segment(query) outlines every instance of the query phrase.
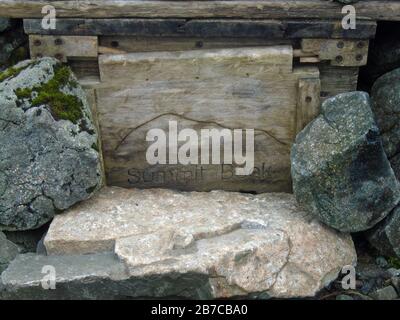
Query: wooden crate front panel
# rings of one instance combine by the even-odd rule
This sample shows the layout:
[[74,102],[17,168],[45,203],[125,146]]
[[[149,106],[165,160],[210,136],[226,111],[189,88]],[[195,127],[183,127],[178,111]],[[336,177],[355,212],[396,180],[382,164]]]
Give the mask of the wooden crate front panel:
[[[263,192],[272,191],[290,191],[290,148],[298,128],[296,121],[299,107],[314,110],[319,103],[319,75],[316,67],[292,69],[293,54],[291,46],[275,46],[262,48],[248,48],[171,52],[134,53],[121,55],[102,55],[99,59],[101,85],[97,90],[97,100],[105,164],[108,184],[126,187],[165,187],[186,190],[207,190],[218,189]],[[234,176],[232,165],[149,165],[145,158],[146,150],[151,143],[146,141],[146,133],[153,128],[159,128],[168,133],[169,121],[177,121],[179,129],[192,128],[200,134],[200,129],[255,129],[255,168],[251,176]],[[309,94],[305,96],[299,95],[299,79],[303,79],[301,87],[307,87]],[[315,85],[314,90],[303,83],[309,79]]]

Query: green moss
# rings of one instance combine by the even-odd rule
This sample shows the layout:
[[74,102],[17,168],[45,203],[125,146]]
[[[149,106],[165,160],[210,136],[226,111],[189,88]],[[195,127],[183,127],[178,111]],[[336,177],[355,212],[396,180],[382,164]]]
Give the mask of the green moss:
[[17,68],[11,67],[2,72],[0,72],[0,82],[5,81],[3,80],[7,79],[11,77],[14,77],[19,74],[19,73],[23,68]]
[[33,89],[27,88],[17,88],[15,91],[15,93],[18,98],[18,99],[31,98],[32,90]]
[[394,257],[390,257],[389,256],[388,261],[391,267],[398,269],[400,269],[400,258]]
[[[84,118],[82,101],[74,95],[64,93],[60,90],[65,87],[76,88],[78,85],[77,81],[71,79],[71,71],[67,66],[59,65],[54,68],[54,75],[52,79],[42,85],[31,88],[19,88],[14,91],[18,99],[32,99],[31,104],[32,107],[43,105],[47,105],[49,108],[51,113],[55,120],[68,120],[75,124],[81,119],[81,129],[89,132]],[[0,82],[10,77],[15,76],[23,69],[28,66],[18,69],[14,68],[10,68],[1,73],[0,74]],[[33,92],[37,93],[33,99],[32,96]]]
[[[37,96],[32,101],[32,106],[36,106],[44,104],[48,105],[53,116],[57,120],[63,119],[64,120],[68,120],[75,124],[81,119],[83,118],[83,114],[82,110],[83,106],[82,102],[75,96],[61,92],[61,88],[68,86],[73,87],[77,85],[76,81],[70,80],[71,72],[67,66],[60,66],[55,68],[54,77],[46,83],[39,87],[35,87],[31,90],[37,92]],[[22,96],[28,92],[21,92]]]
[[54,91],[40,91],[37,97],[32,100],[32,106],[36,106],[40,105],[45,104],[49,105],[50,111],[55,119],[58,120],[62,119],[70,121],[75,124],[83,117],[81,101],[76,97],[72,95],[65,94],[61,92]]

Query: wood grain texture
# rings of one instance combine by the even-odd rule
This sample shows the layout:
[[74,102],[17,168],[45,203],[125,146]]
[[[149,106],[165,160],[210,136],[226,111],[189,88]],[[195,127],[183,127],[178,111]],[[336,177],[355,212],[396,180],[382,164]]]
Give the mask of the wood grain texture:
[[334,96],[341,93],[349,92],[357,90],[358,75],[359,69],[358,67],[344,67],[332,66],[327,63],[321,63],[318,67],[320,71],[321,87],[321,102],[325,100],[330,97]]
[[158,80],[163,72],[166,79],[171,81],[175,80],[220,77],[221,71],[227,76],[242,76],[248,74],[264,72],[269,73],[292,72],[293,49],[289,46],[277,46],[267,48],[246,48],[193,51],[162,52],[140,53],[135,53],[116,55],[103,55],[99,56],[100,76],[101,80],[115,83],[124,82],[128,80],[137,81],[143,81]]
[[78,59],[74,59],[70,58],[72,59],[68,59],[68,64],[71,68],[75,75],[79,80],[91,78],[92,79],[100,79],[99,72],[98,59],[86,59],[82,60]]
[[348,30],[342,29],[341,20],[262,20],[196,19],[189,20],[181,19],[62,19],[58,18],[56,29],[43,29],[41,25],[41,19],[24,19],[24,28],[26,33],[31,34],[74,35],[99,35],[156,37],[192,37],[215,38],[221,37],[240,38],[288,39],[309,38],[349,38],[366,39],[374,37],[376,30],[376,23],[369,21],[358,21],[357,28]]
[[319,78],[300,78],[298,84],[298,92],[297,113],[296,115],[297,133],[299,132],[320,113],[320,97],[321,83]]
[[61,36],[29,35],[29,42],[30,54],[32,58],[36,58],[45,56],[54,57],[66,63],[68,58],[97,58],[98,54],[98,48],[97,37],[91,36]]
[[[164,18],[168,17],[177,18],[225,18],[275,19],[302,18],[333,19],[343,19],[341,11],[342,5],[338,3],[324,0],[295,0],[285,1],[267,0],[257,1],[253,0],[245,1],[165,1],[113,0],[52,1],[34,0],[1,0],[0,5],[0,11],[4,17],[27,18],[42,18],[41,10],[43,6],[50,4],[56,8],[58,17],[67,17],[108,18],[115,17]],[[372,0],[366,0],[353,4],[360,19],[400,21],[400,2],[396,1]]]
[[102,46],[113,49],[122,50],[128,53],[133,52],[173,51],[195,50],[210,49],[232,48],[245,47],[250,47],[278,45],[292,45],[293,41],[288,39],[274,39],[274,40],[262,38],[212,38],[176,37],[147,37],[125,36],[99,36],[99,44]]
[[330,39],[301,39],[301,45],[302,51],[305,52],[312,53],[318,56],[320,60],[330,60],[331,65],[347,67],[350,66],[362,66],[367,64],[369,43],[369,40],[350,40],[340,39],[336,40]]
[[102,171],[102,186],[104,186],[106,182],[106,179],[104,165],[104,161],[102,149],[102,143],[101,139],[99,123],[98,118],[97,104],[96,97],[96,93],[94,88],[84,88],[86,95],[87,100],[90,107],[92,116],[93,116],[94,124],[98,133],[98,140],[96,146],[99,152],[100,158],[100,163],[102,168],[101,173]]
[[[314,67],[292,69],[292,49],[288,46],[276,47],[188,51],[100,56],[101,85],[96,90],[107,178],[109,184],[127,187],[166,187],[187,190],[204,190],[221,189],[262,192],[291,190],[290,171],[290,147],[296,133],[296,117],[300,78],[318,79],[318,69]],[[251,176],[232,176],[232,165],[149,165],[144,156],[150,143],[145,141],[146,133],[153,128],[159,128],[168,132],[168,121],[177,121],[179,129],[192,128],[198,132],[202,129],[255,129],[255,170]]]

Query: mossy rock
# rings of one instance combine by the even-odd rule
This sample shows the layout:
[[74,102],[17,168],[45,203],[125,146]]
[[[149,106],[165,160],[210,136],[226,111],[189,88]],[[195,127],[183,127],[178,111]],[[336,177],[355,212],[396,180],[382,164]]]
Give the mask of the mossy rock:
[[72,94],[67,94],[62,91],[63,87],[76,88],[77,86],[77,82],[72,76],[70,68],[66,66],[57,65],[54,70],[55,70],[53,78],[47,82],[38,86],[31,88],[27,87],[23,88],[18,88],[14,91],[18,99],[26,99],[30,100],[32,106],[48,105],[53,117],[57,120],[63,119],[64,120],[68,120],[75,124],[80,120],[84,118],[82,101],[76,96]]
[[98,150],[98,138],[91,112],[85,93],[69,68],[53,58],[44,58],[37,60],[26,60],[0,73],[0,144],[2,148],[0,155],[0,230],[7,230],[11,231],[36,229],[51,220],[54,215],[91,196],[101,185],[101,173],[100,156]]

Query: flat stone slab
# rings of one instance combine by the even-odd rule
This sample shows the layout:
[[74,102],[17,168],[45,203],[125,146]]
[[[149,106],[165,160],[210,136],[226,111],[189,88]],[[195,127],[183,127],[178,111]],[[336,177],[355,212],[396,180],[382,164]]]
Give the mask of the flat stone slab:
[[[105,299],[115,297],[122,288],[115,288],[122,280],[127,278],[124,265],[111,253],[106,253],[87,255],[45,256],[30,253],[19,255],[10,265],[8,269],[0,276],[3,284],[3,291],[0,290],[0,299]],[[46,289],[41,284],[49,285],[50,276],[48,272],[54,270],[56,278],[56,290]]]
[[[51,225],[44,242],[49,255],[63,259],[63,255],[96,254],[103,252],[114,252],[115,258],[126,267],[125,279],[133,282],[155,277],[160,280],[147,283],[149,296],[169,296],[177,294],[173,286],[180,286],[180,281],[192,284],[201,282],[201,294],[195,290],[191,293],[193,297],[217,298],[265,293],[274,297],[296,297],[313,296],[316,292],[336,278],[342,266],[356,264],[356,253],[350,236],[333,230],[314,220],[298,207],[292,194],[278,193],[254,195],[220,191],[207,192],[179,192],[161,189],[142,190],[108,187],[103,189],[95,197],[70,209],[67,213],[56,216]],[[160,283],[172,276],[175,284],[160,289]],[[143,296],[139,289],[129,296]]]

